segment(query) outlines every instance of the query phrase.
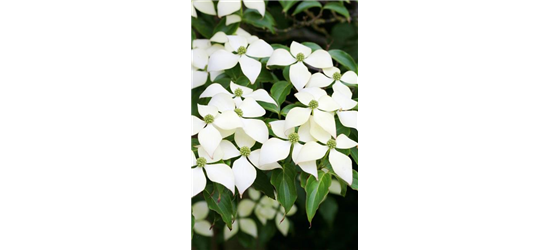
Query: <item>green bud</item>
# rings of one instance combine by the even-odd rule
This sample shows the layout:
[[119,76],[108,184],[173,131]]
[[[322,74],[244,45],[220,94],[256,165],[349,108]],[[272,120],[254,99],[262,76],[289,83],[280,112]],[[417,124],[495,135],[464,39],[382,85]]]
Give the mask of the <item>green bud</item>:
[[337,81],[341,79],[341,74],[339,72],[335,72],[333,75],[333,79]]
[[297,61],[301,62],[302,61],[306,58],[305,57],[303,53],[298,53],[296,57]]
[[202,167],[201,168],[205,166],[206,164],[206,159],[202,157],[199,157],[196,161],[198,167]]
[[204,122],[208,124],[212,123],[214,121],[214,117],[211,115],[209,114],[204,117]]
[[241,88],[237,88],[234,93],[236,95],[234,96],[241,97],[243,94],[243,90]]
[[289,141],[293,144],[297,143],[299,140],[299,135],[296,133],[295,132],[291,133],[288,137]]
[[240,148],[240,153],[241,155],[246,157],[250,155],[251,151],[249,147],[245,146]]
[[237,51],[238,56],[239,55],[242,55],[246,53],[246,48],[244,46],[240,46]]
[[318,108],[318,102],[315,100],[311,100],[309,104],[309,107],[312,109],[314,109]]
[[244,116],[243,115],[243,111],[241,109],[237,108],[233,111],[240,117]]
[[331,139],[329,140],[328,141],[326,145],[330,148],[328,149],[334,149],[336,146],[336,141],[333,139]]

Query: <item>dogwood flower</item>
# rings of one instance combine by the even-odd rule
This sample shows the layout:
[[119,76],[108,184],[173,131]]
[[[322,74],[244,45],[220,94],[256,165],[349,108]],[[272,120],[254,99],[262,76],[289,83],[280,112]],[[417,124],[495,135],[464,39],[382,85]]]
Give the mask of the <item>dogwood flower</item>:
[[254,90],[250,88],[236,84],[231,81],[230,86],[231,92],[228,91],[222,86],[218,83],[214,83],[209,86],[203,92],[198,98],[203,98],[212,97],[216,95],[221,93],[229,95],[233,98],[234,102],[238,105],[242,102],[242,98],[246,99],[250,98],[256,101],[260,101],[273,104],[277,106],[279,105],[276,102],[264,89],[260,89]]
[[259,58],[268,57],[273,53],[272,47],[262,39],[257,40],[249,44],[246,38],[238,36],[231,35],[227,36],[230,47],[235,54],[225,50],[218,50],[210,56],[209,65],[209,70],[216,71],[229,69],[235,66],[239,63],[243,73],[249,79],[252,84],[254,84],[261,71],[261,63],[255,59],[249,57],[255,57]]
[[235,178],[232,169],[227,165],[222,163],[212,164],[215,162],[219,161],[219,159],[215,159],[207,155],[205,151],[198,149],[199,158],[197,159],[192,151],[192,162],[191,167],[196,166],[196,167],[192,169],[193,182],[192,197],[203,191],[206,185],[206,177],[204,173],[203,168],[205,170],[208,177],[211,181],[221,184],[231,191],[234,195]]
[[335,173],[350,185],[352,184],[353,177],[352,170],[352,160],[346,155],[336,150],[336,149],[348,149],[357,146],[356,142],[350,139],[344,134],[340,134],[337,138],[328,140],[325,145],[321,145],[316,142],[308,142],[302,147],[297,159],[298,163],[305,162],[315,161],[325,156],[327,151],[329,151],[329,161]]
[[193,124],[192,136],[198,133],[198,140],[209,156],[213,157],[214,152],[219,145],[221,139],[231,134],[230,131],[243,126],[241,119],[233,110],[227,110],[221,113],[218,110],[215,106],[197,104],[199,114],[205,119],[203,121],[195,116],[191,116]]
[[239,116],[243,125],[242,128],[237,128],[234,133],[244,133],[252,138],[256,141],[263,143],[268,139],[268,129],[264,121],[260,119],[252,119],[258,117],[262,117],[266,112],[254,99],[250,98],[246,99],[235,106],[233,99],[231,99],[229,95],[223,94],[218,94],[211,99],[209,104],[220,108],[220,110],[227,110],[232,109]]
[[216,12],[212,0],[192,0],[192,9],[191,7],[192,14],[191,12],[192,17],[197,17],[197,14],[196,9],[197,9],[203,13],[210,15],[216,15]]
[[284,129],[285,131],[304,124],[308,121],[310,121],[311,127],[311,134],[319,134],[323,131],[312,131],[318,127],[311,126],[317,124],[323,130],[333,136],[336,136],[336,128],[334,116],[331,112],[340,108],[338,104],[329,96],[327,94],[325,90],[318,88],[305,88],[294,95],[302,104],[309,106],[307,108],[297,107],[292,108],[288,113],[286,117]]
[[329,68],[334,66],[330,55],[327,51],[320,49],[312,52],[312,49],[295,41],[290,44],[290,52],[284,49],[278,49],[274,50],[266,65],[269,66],[271,65],[286,66],[290,65],[289,73],[290,81],[298,91],[304,88],[311,78],[311,74],[308,69],[303,63],[305,63],[316,68]]
[[255,206],[255,203],[249,199],[244,199],[240,201],[237,207],[237,217],[233,225],[233,229],[231,230],[226,226],[224,229],[224,239],[227,240],[236,234],[240,230],[252,236],[257,238],[257,228],[256,224],[253,219],[248,218],[251,214]]
[[340,90],[341,87],[346,87],[342,82],[349,84],[357,84],[358,82],[357,78],[359,78],[355,72],[349,70],[342,75],[340,70],[334,66],[329,68],[324,68],[323,73],[319,72],[312,75],[310,80],[306,86],[309,87],[318,87],[322,88],[326,87],[335,82],[334,86],[332,88]]
[[217,7],[219,17],[225,16],[226,15],[231,14],[241,9],[241,2],[243,1],[245,6],[248,8],[257,10],[263,17],[265,13],[265,4],[263,0],[219,0]]
[[[259,202],[254,210],[255,215],[259,219],[261,223],[265,225],[267,221],[276,218],[275,223],[279,231],[285,236],[287,235],[290,225],[289,220],[284,217],[284,211],[283,207],[279,205],[277,201],[272,199],[267,196],[263,196]],[[297,208],[294,204],[285,216],[290,216],[296,213]]]
[[192,213],[195,218],[195,221],[193,230],[197,233],[201,235],[209,237],[213,236],[213,232],[210,230],[211,226],[211,224],[209,221],[205,220],[209,212],[209,209],[206,201],[200,201],[193,204],[192,209]]

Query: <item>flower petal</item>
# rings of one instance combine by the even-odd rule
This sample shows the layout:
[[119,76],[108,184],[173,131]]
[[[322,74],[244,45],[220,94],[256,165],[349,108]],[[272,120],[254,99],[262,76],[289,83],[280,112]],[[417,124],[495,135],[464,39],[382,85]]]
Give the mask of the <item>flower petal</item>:
[[213,81],[217,78],[217,76],[221,75],[224,71],[211,71],[209,72],[210,74],[210,81],[214,82]]
[[343,96],[348,98],[352,98],[352,92],[349,87],[348,87],[340,82],[341,81],[337,81],[332,85],[332,89],[335,91],[333,92],[337,91],[344,95]]
[[214,123],[216,126],[220,128],[225,130],[229,130],[237,128],[244,126],[243,125],[241,118],[232,110],[227,110],[222,113],[215,118]]
[[330,96],[327,95],[322,97],[318,100],[318,109],[326,111],[333,111],[337,110],[341,108],[339,104],[334,101]]
[[232,236],[236,235],[239,230],[238,223],[233,223],[232,226],[233,229],[231,231],[226,225],[224,228],[224,240],[226,241],[232,237]]
[[229,43],[234,50],[235,52],[241,47],[247,48],[248,47],[248,43],[246,38],[234,35],[227,36]]
[[194,0],[193,2],[195,8],[203,13],[211,15],[216,15],[216,14],[213,2],[210,0]]
[[218,83],[213,83],[206,88],[199,97],[200,98],[212,97],[216,95],[221,93],[226,94],[232,96],[232,94],[223,87],[223,86]]
[[341,73],[341,71],[336,67],[330,67],[328,68],[323,68],[322,70],[324,73],[325,74],[329,77],[333,77],[333,74],[337,72],[337,73]]
[[352,148],[357,146],[357,142],[356,142],[352,140],[344,134],[340,134],[336,139],[336,148],[341,149],[347,149]]
[[198,48],[192,50],[192,65],[197,68],[200,69],[204,69],[208,62],[208,56],[207,52],[203,49],[198,49]]
[[192,197],[196,196],[198,194],[203,191],[206,185],[206,179],[203,172],[202,168],[197,167],[192,169],[191,168],[193,178],[192,181]]
[[321,145],[315,142],[307,142],[301,149],[299,154],[297,158],[298,164],[305,162],[318,160],[319,159],[323,157],[326,153],[328,149],[328,147],[323,145]]
[[358,78],[357,74],[353,71],[351,71],[349,70],[342,75],[341,80],[343,82],[350,84],[358,84]]
[[213,156],[211,158],[202,146],[198,146],[197,149],[197,150],[199,157],[202,157],[206,159],[206,163],[213,163],[218,161],[222,159],[224,153],[222,149],[218,145],[218,147],[214,152]]
[[287,158],[289,154],[291,144],[289,141],[285,141],[277,138],[270,138],[262,145],[260,153],[259,161],[259,165],[262,166],[267,164],[274,163],[280,160]]
[[251,35],[250,33],[249,33],[243,29],[239,27],[238,29],[237,27],[237,30],[235,34],[239,36],[247,38],[252,36]]
[[314,96],[314,99],[318,101],[321,97],[326,96],[327,96],[327,92],[325,90],[318,87],[308,87],[303,89],[300,91],[308,93]]
[[287,131],[292,128],[299,126],[305,123],[309,120],[311,112],[311,108],[293,107],[288,113],[285,120],[285,125],[284,130]]
[[316,123],[314,119],[311,119],[310,122],[310,132],[311,136],[315,138],[317,140],[325,144],[330,138],[331,140],[331,136],[329,133]]
[[207,49],[212,46],[210,40],[206,39],[194,39],[192,43],[192,47],[193,49],[198,48],[203,49]]
[[240,0],[234,1],[236,0],[219,0],[218,5],[217,3],[218,16],[221,17],[226,15],[231,14],[241,9],[241,2]]
[[193,166],[196,166],[197,162],[196,164],[196,157],[194,153],[195,152],[191,150],[192,155],[191,160],[192,158],[191,167]]
[[199,201],[192,205],[192,213],[195,218],[195,220],[199,221],[200,220],[204,220],[207,216],[209,212],[209,209],[206,201]]
[[[220,133],[222,138],[225,138],[235,133],[235,129],[227,130],[222,129],[216,126],[216,128],[219,132]],[[215,127],[215,124],[214,125]]]
[[242,101],[238,107],[238,108],[242,110],[242,117],[247,117],[251,118],[256,117],[262,117],[266,113],[265,109],[258,104],[253,98],[246,98],[243,102]]
[[227,140],[222,140],[220,143],[218,150],[219,150],[220,147],[223,153],[222,159],[225,160],[227,160],[235,157],[240,156],[240,152],[232,143]]
[[297,165],[305,172],[310,174],[316,178],[317,180],[318,178],[318,172],[316,163],[316,160],[311,161],[303,162],[302,162]]
[[[208,56],[210,56],[218,50],[223,50],[226,48],[223,45],[219,44],[215,44],[213,45],[207,49],[206,50],[207,54],[208,52]],[[213,70],[207,70],[211,72]]]
[[227,36],[224,32],[220,31],[219,31],[213,35],[210,39],[210,41],[221,43],[225,43],[229,41],[228,40]]
[[333,194],[340,195],[341,195],[341,186],[339,181],[334,180],[333,179],[329,188],[329,192]]
[[217,108],[220,112],[223,112],[229,110],[234,110],[235,108],[235,104],[231,94],[227,94],[221,93],[212,97],[208,104],[208,106],[213,106]]
[[207,126],[198,133],[198,141],[199,141],[201,146],[202,146],[209,156],[213,157],[214,153],[218,146],[222,138],[220,133],[219,132],[212,124],[208,124]]
[[311,55],[312,49],[300,43],[293,41],[290,46],[290,50],[292,55],[296,58],[298,54],[301,53],[303,54],[305,58]]
[[298,100],[298,101],[307,106],[308,106],[311,101],[316,99],[314,97],[314,96],[309,93],[302,91],[300,91],[294,94],[294,95]]
[[202,117],[204,117],[208,115],[211,115],[215,117],[219,114],[218,110],[216,107],[207,105],[203,105],[197,104],[197,108],[199,113]]
[[257,238],[257,227],[255,223],[252,219],[247,218],[243,218],[239,220],[240,226],[240,230],[252,236]]
[[236,186],[240,194],[240,198],[242,198],[243,193],[252,185],[256,178],[256,170],[252,164],[243,156],[242,156],[233,162],[232,170],[233,170],[235,181]]
[[248,98],[252,98],[256,100],[257,101],[263,101],[261,102],[271,103],[277,106],[279,105],[274,100],[268,93],[268,92],[263,89],[258,89],[248,94],[243,94],[244,97]]
[[353,128],[357,129],[357,120],[358,112],[356,111],[340,111],[342,112],[337,112],[337,114],[342,125],[346,127]]
[[193,70],[192,73],[192,88],[195,88],[203,85],[207,82],[208,76],[208,72]]
[[260,62],[245,55],[242,55],[239,61],[242,71],[246,77],[250,80],[251,84],[254,84],[261,71],[261,64]]
[[[238,214],[241,217],[246,217],[250,216],[253,211],[253,209],[255,206],[255,202],[249,199],[242,199],[239,203],[237,208]],[[252,190],[255,191],[255,190],[251,189],[247,192],[252,193]]]
[[358,102],[352,99],[345,96],[345,95],[338,91],[334,91],[332,95],[332,99],[337,103],[340,105],[343,110],[348,110],[354,108],[357,104]]
[[210,56],[208,64],[208,70],[211,71],[218,71],[233,68],[238,62],[240,58],[241,57],[237,55],[225,50],[220,49],[215,52],[211,55]]
[[287,211],[287,216],[291,216],[296,213],[297,209],[298,208],[294,205],[292,205],[292,206],[288,212]]
[[265,171],[272,170],[278,168],[283,168],[277,162],[273,163],[267,164],[260,166],[259,163],[260,154],[261,150],[259,149],[255,149],[257,150],[252,151],[248,158],[252,164],[258,168],[259,169]]
[[299,137],[299,141],[304,142],[315,141],[316,139],[312,137],[311,133],[310,132],[310,121],[313,119],[309,119],[308,121],[299,127],[298,132]]
[[191,114],[192,124],[192,135],[196,135],[198,133],[203,129],[206,124],[205,122],[195,116],[192,116]]
[[234,196],[234,190],[235,182],[234,175],[232,170],[228,165],[224,164],[210,164],[212,165],[207,164],[204,168],[209,179],[213,182],[215,182],[221,184],[230,190],[233,194]]
[[350,158],[346,155],[334,149],[331,149],[329,155],[329,161],[332,167],[332,168],[337,175],[350,185],[352,184],[353,179],[352,166],[352,162]]
[[299,62],[295,64],[290,66],[289,74],[290,80],[291,82],[298,91],[304,88],[304,87],[309,81],[311,77],[311,74],[308,69],[302,62]]
[[247,8],[254,9],[256,9],[263,17],[265,13],[265,3],[263,0],[259,1],[255,0],[243,0],[244,4]]
[[292,155],[292,160],[296,165],[297,163],[297,158],[301,149],[303,146],[303,145],[299,143],[295,143],[293,146]]
[[273,52],[273,48],[268,43],[261,39],[258,39],[248,46],[246,54],[249,56],[262,58],[265,57],[269,57],[271,56]]
[[276,120],[278,121],[273,121],[269,123],[272,131],[277,137],[285,139],[288,139],[287,135],[285,133],[284,127],[285,121],[283,120]]
[[296,62],[296,60],[290,53],[290,52],[284,49],[278,49],[274,50],[267,63],[267,66],[273,65],[284,66],[290,65]]
[[257,201],[260,197],[261,196],[260,192],[254,189],[255,188],[250,188],[248,191],[248,195],[249,195],[251,199]]
[[242,90],[243,94],[243,96],[253,92],[254,90],[250,88],[241,85],[235,84],[235,83],[231,81],[230,84],[230,88],[233,94],[236,90],[240,88]]
[[[197,17],[197,13],[195,7],[194,9],[194,4],[191,8],[191,16],[196,18]],[[192,5],[192,2],[191,3]]]
[[336,133],[336,127],[335,123],[334,114],[322,111],[318,109],[314,111],[313,117],[316,123],[317,124],[321,127],[327,132],[335,138],[337,136]]
[[230,15],[226,17],[226,24],[227,26],[234,23],[241,22],[241,20],[242,20],[240,16],[235,14],[236,15]]
[[234,139],[238,147],[241,148],[245,146],[251,148],[252,148],[255,143],[255,140],[246,134],[244,130],[242,129],[237,129],[235,132]]
[[304,62],[311,66],[318,68],[324,68],[333,67],[333,64],[331,56],[327,51],[320,49],[319,49],[315,51],[309,56],[304,59]]
[[211,224],[210,222],[205,220],[200,220],[202,221],[195,221],[194,227],[194,231],[198,234],[209,237],[213,236],[213,232],[214,231],[210,230]]
[[323,88],[329,86],[334,80],[321,73],[318,72],[318,73],[313,74],[310,79],[306,86],[309,87],[318,87]]
[[285,236],[287,236],[290,224],[287,218],[284,218],[283,214],[279,213],[277,213],[275,223],[279,231]]
[[264,143],[268,138],[269,132],[268,134],[268,129],[264,121],[256,119],[242,119],[242,120],[244,124],[243,128],[244,132],[257,142]]

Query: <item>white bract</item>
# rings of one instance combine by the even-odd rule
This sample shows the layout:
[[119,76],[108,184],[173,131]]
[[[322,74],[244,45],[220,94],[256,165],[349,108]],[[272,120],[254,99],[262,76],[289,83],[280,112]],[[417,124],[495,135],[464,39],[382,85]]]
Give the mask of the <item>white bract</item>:
[[[272,220],[276,217],[275,223],[279,231],[285,236],[287,235],[290,225],[289,219],[284,217],[284,210],[282,206],[280,206],[278,202],[266,196],[263,196],[257,205],[254,211],[256,216],[264,226],[267,222],[267,220]],[[295,214],[297,210],[297,206],[293,205],[286,215],[286,217]]]
[[248,218],[252,213],[256,203],[249,199],[242,199],[238,205],[237,210],[237,217],[233,225],[233,229],[231,230],[225,225],[224,232],[224,239],[227,240],[237,233],[240,229],[245,233],[257,238],[257,228],[256,224],[252,219]]
[[320,49],[312,52],[312,49],[299,43],[294,41],[290,46],[290,52],[284,49],[275,49],[267,63],[267,66],[273,65],[284,66],[291,65],[289,71],[289,77],[291,82],[298,91],[304,88],[311,78],[311,74],[308,69],[303,63],[303,62],[315,68],[329,68],[334,66],[330,55],[327,51]]
[[228,48],[237,54],[234,54],[226,50],[218,50],[210,56],[209,65],[209,70],[216,71],[233,68],[238,62],[243,73],[249,79],[252,84],[254,84],[261,71],[261,64],[262,63],[253,58],[258,58],[269,57],[274,52],[271,46],[263,40],[259,39],[251,43],[250,44],[246,38],[238,36],[231,35],[227,37],[230,47]]
[[265,13],[265,4],[263,0],[219,0],[219,1],[217,6],[219,18],[220,17],[231,14],[241,9],[241,2],[244,2],[244,5],[248,8],[257,10],[263,17]]
[[212,0],[192,0],[192,6],[191,11],[192,11],[191,15],[196,18],[197,16],[196,9],[197,9],[201,12],[210,15],[216,15],[216,12]]
[[191,67],[192,65],[192,88],[195,88],[204,85],[207,81],[209,74],[212,82],[216,77],[222,73],[222,71],[208,71],[207,66],[209,60],[209,56],[216,51],[220,49],[224,49],[224,47],[218,44],[212,45],[209,40],[205,39],[197,39],[193,41],[192,58]]

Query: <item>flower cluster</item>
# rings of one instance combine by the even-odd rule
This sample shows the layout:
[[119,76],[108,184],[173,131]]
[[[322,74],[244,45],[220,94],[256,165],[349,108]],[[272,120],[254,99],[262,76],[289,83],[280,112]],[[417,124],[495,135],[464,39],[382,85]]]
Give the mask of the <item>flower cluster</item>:
[[[358,147],[356,140],[357,126],[358,104],[357,100],[358,77],[355,71],[336,68],[330,52],[318,47],[293,41],[288,47],[281,45],[271,45],[262,39],[252,35],[239,27],[233,32],[218,31],[209,38],[194,39],[192,43],[192,86],[193,92],[192,139],[192,197],[204,192],[204,199],[219,203],[226,188],[231,194],[227,201],[237,203],[236,210],[227,215],[232,218],[225,228],[224,237],[228,239],[240,231],[257,238],[257,225],[249,216],[254,212],[257,219],[263,224],[276,216],[277,226],[281,233],[287,235],[290,223],[284,217],[295,213],[296,182],[300,180],[302,189],[319,191],[325,198],[329,186],[332,192],[348,186],[356,189],[358,171],[353,170],[353,161],[357,164],[357,160],[350,158],[351,150]],[[196,10],[204,14],[223,16],[227,25],[240,22],[241,16],[234,13],[241,9],[241,1],[219,1],[216,8],[211,0],[193,0],[193,17],[197,16]],[[199,201],[193,205],[194,232],[211,237],[210,224],[206,219],[209,208],[227,217],[221,208],[203,201]],[[265,3],[262,1],[243,0],[245,6],[265,15]],[[272,188],[261,188],[253,189],[259,181]],[[212,197],[212,192],[218,192],[217,200]],[[213,191],[205,191],[210,182]],[[316,210],[323,199],[316,201]],[[323,182],[328,184],[323,191]],[[265,194],[261,199],[259,191]]]

